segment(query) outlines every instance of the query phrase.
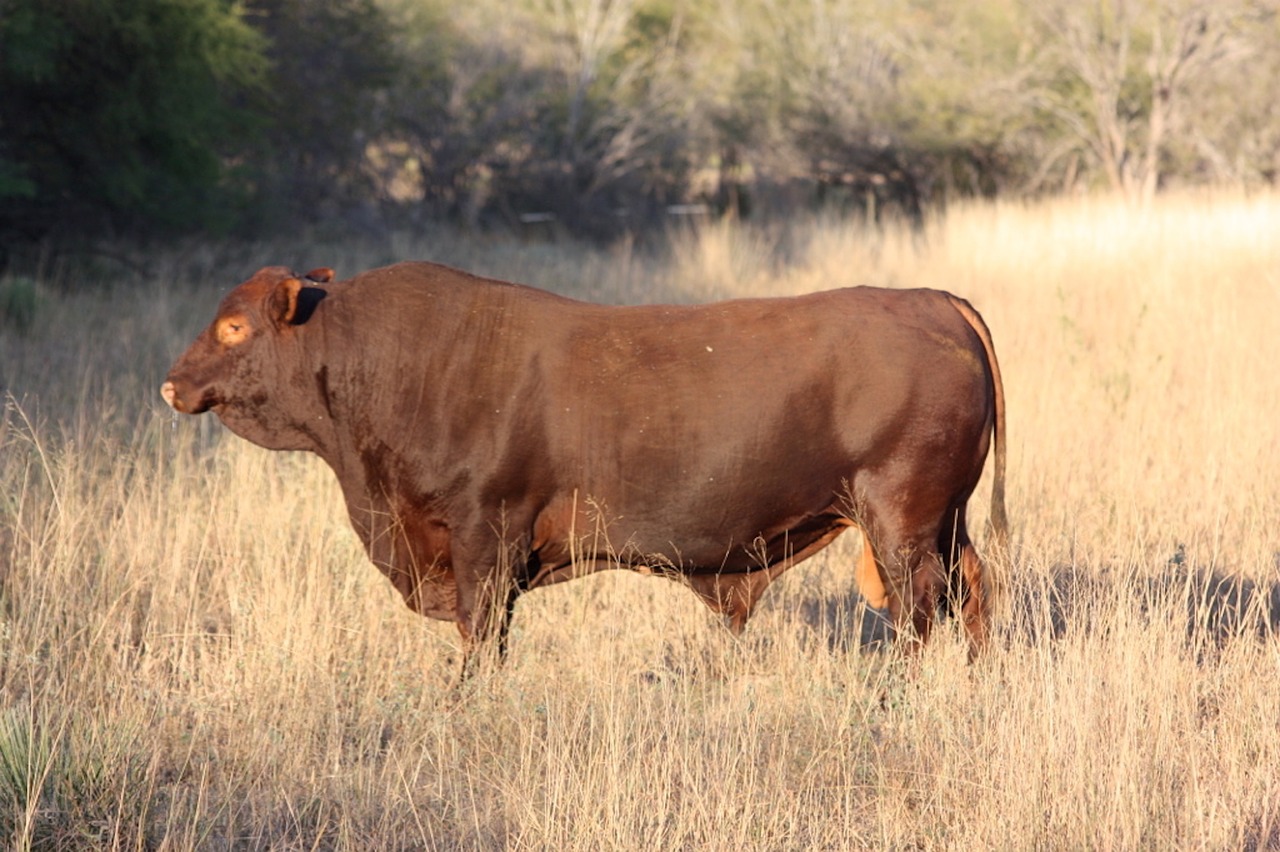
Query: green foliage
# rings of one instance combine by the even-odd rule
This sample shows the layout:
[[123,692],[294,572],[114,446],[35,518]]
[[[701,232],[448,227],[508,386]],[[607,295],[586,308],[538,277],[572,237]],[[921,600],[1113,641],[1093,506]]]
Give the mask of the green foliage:
[[36,195],[37,189],[35,182],[27,176],[26,171],[21,165],[0,157],[0,204],[7,198],[15,198],[30,199]]
[[29,330],[34,321],[40,301],[40,292],[35,280],[26,276],[0,277],[0,328],[10,327],[21,333]]
[[143,766],[138,756],[139,742],[136,730],[113,728],[88,719],[52,726],[32,708],[16,707],[0,711],[0,836],[14,843],[14,848],[99,848],[117,844],[126,845],[131,836],[141,840],[147,802],[142,784]]
[[54,751],[51,738],[46,731],[38,729],[29,715],[18,711],[6,711],[0,718],[0,813],[10,814],[9,819],[0,823],[0,832],[10,838],[18,827],[17,820],[35,810],[40,802],[51,767]]
[[0,24],[0,91],[0,149],[8,163],[0,178],[0,224],[39,231],[60,224],[92,228],[214,226],[225,224],[235,188],[228,183],[222,160],[253,127],[252,118],[237,100],[263,83],[266,67],[263,39],[245,23],[237,6],[225,0],[58,0],[10,0]]

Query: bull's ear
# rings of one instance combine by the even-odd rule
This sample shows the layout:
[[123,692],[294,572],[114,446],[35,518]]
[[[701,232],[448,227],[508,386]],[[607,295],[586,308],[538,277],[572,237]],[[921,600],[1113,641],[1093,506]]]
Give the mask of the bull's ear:
[[301,281],[293,276],[282,280],[276,284],[269,298],[268,305],[269,316],[279,328],[289,324],[293,321],[298,309],[298,297],[303,285]]
[[332,268],[324,267],[320,267],[310,271],[305,274],[304,278],[315,283],[327,283],[333,280],[335,276],[335,272]]

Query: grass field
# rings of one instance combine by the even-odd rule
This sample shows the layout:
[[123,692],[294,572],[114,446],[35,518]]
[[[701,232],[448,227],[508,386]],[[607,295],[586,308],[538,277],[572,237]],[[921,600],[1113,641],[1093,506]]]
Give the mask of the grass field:
[[[109,284],[103,272],[53,265],[38,279],[0,279],[10,316],[0,333],[0,837],[14,848],[167,849],[1280,849],[1280,459],[1280,195],[1167,197],[1145,212],[1108,199],[956,206],[918,233],[815,220],[784,227],[719,225],[673,233],[657,247],[521,244],[446,234],[400,237],[379,245],[188,246],[150,257],[137,282]],[[340,274],[404,257],[429,258],[602,301],[704,300],[862,284],[942,287],[969,298],[988,319],[1002,361],[1009,407],[1011,555],[996,566],[1002,591],[995,648],[970,667],[958,631],[945,628],[914,667],[874,641],[883,627],[852,590],[853,541],[842,541],[774,583],[742,639],[732,638],[690,592],[664,580],[611,571],[522,598],[507,666],[451,695],[460,644],[453,626],[414,617],[368,561],[347,524],[334,478],[315,458],[263,451],[225,433],[211,417],[174,421],[155,391],[169,363],[209,319],[220,294],[261,265],[335,266]],[[975,531],[987,516],[985,484],[972,504]]]

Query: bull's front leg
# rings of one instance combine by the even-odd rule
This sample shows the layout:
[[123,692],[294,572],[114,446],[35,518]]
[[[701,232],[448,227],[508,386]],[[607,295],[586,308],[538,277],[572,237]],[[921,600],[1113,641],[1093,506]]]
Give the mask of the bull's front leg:
[[465,681],[488,662],[498,666],[505,660],[510,625],[517,599],[523,588],[519,580],[527,557],[518,546],[508,542],[501,533],[487,527],[474,535],[454,536],[453,566],[457,592],[455,622],[462,637],[464,656],[460,680]]
[[514,584],[507,584],[505,591],[497,585],[481,582],[471,594],[459,583],[458,608],[456,624],[463,641],[463,659],[460,680],[464,682],[488,663],[497,666],[505,660],[510,623],[519,591]]

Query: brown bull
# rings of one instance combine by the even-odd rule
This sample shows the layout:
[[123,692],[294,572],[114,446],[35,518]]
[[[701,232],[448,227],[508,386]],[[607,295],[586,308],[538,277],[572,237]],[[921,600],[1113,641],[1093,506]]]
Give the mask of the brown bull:
[[857,584],[873,606],[889,606],[895,626],[925,642],[939,608],[957,604],[974,651],[986,642],[989,590],[964,517],[993,439],[996,443],[991,515],[997,534],[1004,532],[1004,403],[999,371],[987,327],[969,303],[942,291],[853,288],[789,298],[739,300],[698,306],[602,307],[428,263],[403,263],[333,283],[326,268],[301,278],[281,267],[265,268],[225,296],[212,323],[174,365],[160,392],[173,409],[192,415],[212,409],[230,430],[266,449],[314,451],[335,471],[354,527],[371,557],[417,613],[456,622],[470,652],[494,637],[502,648],[517,595],[606,567],[634,567],[681,578],[740,630],[770,581],[856,524],[865,533]]

